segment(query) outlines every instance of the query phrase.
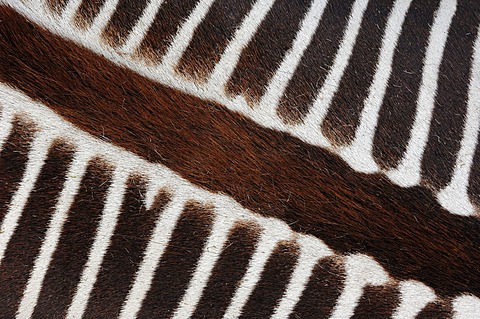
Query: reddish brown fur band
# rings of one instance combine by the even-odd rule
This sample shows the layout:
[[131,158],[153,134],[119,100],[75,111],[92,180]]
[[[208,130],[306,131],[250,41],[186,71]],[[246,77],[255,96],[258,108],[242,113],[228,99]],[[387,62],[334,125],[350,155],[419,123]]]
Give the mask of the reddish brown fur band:
[[363,252],[373,256],[397,278],[421,280],[446,296],[468,291],[480,296],[480,244],[479,240],[480,222],[476,217],[462,217],[453,215],[441,208],[428,190],[418,187],[407,189],[396,186],[380,175],[368,175],[355,173],[337,157],[322,149],[308,145],[286,134],[263,128],[215,103],[205,101],[166,87],[118,66],[71,42],[38,28],[10,9],[3,6],[0,11],[0,80],[22,90],[32,98],[39,100],[85,131],[123,147],[151,161],[164,164],[192,182],[215,192],[223,192],[229,194],[246,207],[264,215],[278,217],[290,224],[293,229],[315,235],[340,252]]

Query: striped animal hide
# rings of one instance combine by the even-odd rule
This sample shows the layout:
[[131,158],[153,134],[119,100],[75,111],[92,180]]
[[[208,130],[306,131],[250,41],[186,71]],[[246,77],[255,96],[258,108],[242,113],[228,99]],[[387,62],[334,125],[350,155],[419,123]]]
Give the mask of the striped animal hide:
[[358,318],[480,318],[480,67],[480,0],[0,0],[0,318],[177,318],[331,318],[335,319]]

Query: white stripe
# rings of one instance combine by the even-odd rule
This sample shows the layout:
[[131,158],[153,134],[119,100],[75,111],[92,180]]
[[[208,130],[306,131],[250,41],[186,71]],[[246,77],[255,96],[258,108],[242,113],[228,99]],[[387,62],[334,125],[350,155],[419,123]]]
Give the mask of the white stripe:
[[117,221],[118,216],[120,212],[124,194],[126,187],[126,181],[128,174],[128,170],[117,168],[114,173],[112,181],[106,200],[101,220],[98,227],[94,242],[90,251],[88,260],[83,271],[76,293],[68,310],[66,318],[68,319],[81,318],[88,302],[89,297],[94,285],[102,262],[111,240]]
[[97,42],[99,44],[103,42],[101,39],[101,35],[103,31],[107,25],[115,11],[119,0],[106,0],[106,1],[101,8],[100,11],[94,20],[91,27],[90,27],[86,36],[91,41]]
[[[207,243],[206,244],[204,250],[196,268],[196,270],[189,284],[189,286],[173,317],[175,319],[185,319],[190,317],[193,313],[202,295],[203,290],[207,283],[213,268],[219,257],[228,238],[229,232],[234,220],[226,211],[221,216],[217,216]],[[217,209],[225,210],[225,207],[218,207]]]
[[[333,97],[338,88],[339,84],[352,53],[361,25],[364,13],[368,4],[368,0],[356,0],[352,8],[348,24],[341,43],[338,50],[333,64],[318,95],[302,125],[297,129],[307,135],[313,130],[320,130],[320,126],[327,112]],[[331,144],[321,133],[317,133],[320,139],[317,144],[327,147]]]
[[168,73],[172,74],[174,68],[177,64],[190,42],[197,27],[203,20],[208,12],[211,5],[213,4],[214,0],[201,0],[197,5],[185,23],[184,23],[172,42],[167,52],[164,56],[161,64],[160,69]]
[[19,187],[10,204],[8,212],[3,221],[0,231],[0,262],[2,260],[9,241],[15,230],[19,219],[37,179],[48,153],[49,147],[53,139],[51,132],[42,132],[37,135],[32,143],[24,175]]
[[294,271],[286,288],[285,292],[274,313],[270,319],[279,319],[288,318],[290,314],[299,300],[311,276],[314,267],[320,259],[332,255],[333,253],[326,245],[320,244],[316,238],[301,236],[298,241],[300,245],[301,250],[299,258]]
[[[239,317],[243,308],[257,284],[264,269],[265,265],[277,244],[278,241],[284,239],[289,239],[286,235],[290,233],[283,224],[277,223],[280,228],[285,228],[278,233],[274,233],[269,227],[267,230],[263,230],[256,248],[256,250],[251,259],[247,270],[228,307],[223,317],[225,319],[233,319]],[[272,222],[276,222],[273,219]]]
[[70,0],[67,4],[65,8],[63,10],[61,15],[61,19],[60,23],[65,26],[67,27],[71,27],[74,17],[76,13],[82,2],[82,0]]
[[159,262],[170,240],[170,238],[176,226],[177,221],[183,209],[188,196],[182,192],[177,192],[167,206],[157,222],[152,237],[147,246],[142,262],[136,275],[134,283],[128,295],[121,311],[120,318],[123,319],[135,318],[150,288],[152,280]]
[[432,289],[426,286],[422,283],[414,281],[405,281],[400,284],[400,303],[398,307],[394,312],[392,316],[393,319],[411,319],[415,318],[420,311],[430,302],[434,301],[436,297]]
[[371,258],[364,255],[352,255],[345,257],[345,264],[346,278],[344,284],[344,290],[338,299],[333,313],[329,319],[339,319],[350,318],[353,314],[358,302],[362,295],[364,287],[371,285],[376,286],[386,284],[389,280],[388,275],[382,267],[375,261]]
[[53,215],[39,254],[36,259],[33,269],[18,310],[17,314],[17,318],[30,318],[37,302],[38,297],[40,293],[43,281],[59,239],[63,225],[67,217],[67,213],[77,193],[88,162],[89,154],[85,152],[77,152],[67,174],[64,187],[58,199],[54,215]]
[[140,44],[144,38],[150,27],[154,21],[156,15],[160,7],[164,0],[151,0],[136,24],[128,36],[127,40],[123,46],[119,51],[128,54],[133,54],[135,50]]
[[478,319],[480,312],[480,299],[474,296],[469,295],[466,295],[455,298],[452,303],[453,307],[453,319]]
[[422,81],[417,102],[417,113],[411,131],[410,139],[404,156],[401,162],[397,168],[387,173],[388,177],[400,186],[406,187],[417,185],[420,181],[421,160],[428,138],[437,89],[439,70],[451,22],[456,10],[456,0],[443,0],[441,3],[430,32],[429,41],[425,57],[422,77]]
[[437,195],[439,202],[447,209],[454,213],[462,215],[472,215],[475,210],[467,194],[470,172],[475,152],[478,142],[478,137],[480,125],[480,32],[476,39],[472,65],[472,71],[469,87],[469,93],[465,127],[460,149],[457,156],[455,168],[452,179],[447,187]]
[[301,26],[300,30],[297,34],[291,49],[287,53],[280,66],[272,78],[265,93],[262,98],[256,111],[262,114],[262,117],[266,120],[275,121],[279,121],[278,117],[276,114],[276,107],[283,93],[294,73],[305,51],[309,45],[317,28],[328,0],[315,0],[306,14]]
[[7,108],[3,108],[2,110],[1,108],[0,129],[0,150],[4,149],[3,148],[4,143],[7,141],[10,134],[13,126],[12,121],[12,116],[8,109]]
[[391,72],[394,52],[408,8],[412,0],[397,0],[388,19],[386,30],[382,41],[382,45],[375,75],[369,90],[369,95],[364,104],[364,108],[360,118],[361,120],[356,132],[355,138],[351,145],[343,148],[339,149],[339,153],[350,166],[357,171],[368,173],[372,173],[379,170],[372,156],[372,149],[373,139],[378,118],[378,113],[380,109]]
[[215,67],[208,81],[207,87],[215,92],[222,95],[224,94],[224,87],[234,70],[237,64],[243,49],[251,40],[260,24],[272,6],[275,0],[258,0],[253,6],[247,17],[243,21],[241,25],[236,32],[234,38],[228,45],[220,60]]

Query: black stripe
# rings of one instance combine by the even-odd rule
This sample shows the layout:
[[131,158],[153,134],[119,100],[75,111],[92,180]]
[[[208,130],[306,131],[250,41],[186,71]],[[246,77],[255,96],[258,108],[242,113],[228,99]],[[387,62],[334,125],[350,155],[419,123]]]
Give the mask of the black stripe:
[[280,101],[277,113],[286,123],[297,123],[301,122],[308,112],[316,96],[323,85],[326,77],[332,65],[349,18],[350,10],[354,0],[347,0],[345,1],[329,1],[325,9],[318,27],[313,37],[287,87]]
[[80,27],[84,29],[88,28],[93,22],[95,18],[99,12],[105,1],[106,0],[82,0],[82,1],[75,15],[74,20],[75,24]]
[[266,264],[260,279],[242,311],[241,318],[269,318],[273,313],[285,290],[297,262],[299,251],[298,245],[292,241],[284,241],[279,243],[272,253]]
[[84,266],[88,259],[88,254],[94,241],[96,231],[103,209],[107,191],[111,183],[112,168],[97,158],[90,162],[82,179],[79,190],[69,211],[58,242],[43,283],[39,298],[32,319],[53,318],[64,318],[75,294]]
[[232,229],[227,242],[213,270],[209,280],[194,313],[191,318],[201,319],[204,318],[221,318],[229,305],[236,290],[248,267],[251,257],[254,253],[260,231],[259,225],[248,223],[239,223]]
[[196,30],[192,39],[189,45],[185,51],[177,67],[177,71],[182,75],[193,77],[197,80],[205,80],[215,66],[244,17],[248,13],[252,6],[254,0],[216,0],[213,4],[208,13]]
[[419,89],[421,84],[425,53],[431,28],[439,1],[425,1],[420,0],[412,2],[404,22],[393,60],[392,69],[382,106],[379,113],[378,123],[373,142],[373,155],[377,164],[384,169],[396,167],[402,159],[410,138],[410,132],[415,118]]
[[452,318],[452,306],[450,302],[445,302],[441,303],[437,302],[430,302],[416,317],[416,319],[448,319]]
[[303,292],[299,301],[288,318],[295,319],[299,318],[306,319],[328,318],[332,312],[339,296],[343,290],[345,273],[343,266],[337,259],[329,257],[321,260],[316,264],[310,277],[308,284]]
[[0,266],[0,291],[2,295],[0,299],[0,307],[3,318],[14,318],[21,299],[36,257],[39,252],[59,195],[63,187],[67,170],[72,159],[72,150],[70,146],[60,142],[55,142],[50,149],[46,160],[20,218],[16,229],[8,244],[4,257]]
[[102,35],[107,43],[114,47],[124,44],[128,35],[140,17],[147,4],[147,0],[120,0],[117,5],[116,9],[104,30]]
[[6,140],[4,141],[3,148],[0,153],[0,226],[7,212],[13,196],[18,188],[23,176],[28,158],[28,154],[35,131],[35,127],[28,119],[18,118],[14,118],[12,122],[12,128],[10,133]]
[[169,46],[177,31],[190,14],[199,0],[173,0],[162,3],[150,28],[147,32],[138,50],[138,54],[148,60],[153,62],[157,62]]
[[170,197],[167,193],[162,192],[158,195],[155,207],[151,210],[146,210],[144,202],[146,191],[146,184],[140,177],[132,177],[128,182],[125,196],[118,222],[102,264],[85,313],[84,318],[116,318],[120,313],[122,305],[133,283],[139,265],[143,258],[145,249],[151,237],[155,223]]
[[286,53],[291,47],[293,41],[303,19],[310,5],[311,0],[297,0],[293,4],[291,0],[276,0],[265,18],[262,22],[250,43],[244,48],[237,65],[226,86],[227,94],[234,95],[244,94],[244,97],[250,102],[257,102],[263,94],[268,82],[273,75],[283,59]]
[[68,0],[46,0],[46,4],[49,9],[56,14],[60,14],[63,9],[64,9],[68,2]]
[[425,149],[421,166],[422,170],[422,183],[439,190],[446,186],[451,179],[463,132],[464,123],[466,114],[470,74],[471,60],[473,53],[473,45],[477,35],[477,28],[480,22],[480,2],[476,0],[459,1],[456,14],[453,19],[440,68],[437,94],[430,129],[428,141]]
[[172,315],[186,290],[191,277],[203,250],[204,245],[210,233],[213,217],[210,211],[204,207],[194,203],[189,203],[184,210],[173,233],[168,246],[157,268],[149,291],[138,315],[139,318],[168,318]]
[[339,84],[338,89],[333,98],[327,114],[321,126],[323,134],[334,144],[340,145],[347,144],[352,141],[355,136],[355,131],[359,124],[360,120],[360,115],[363,109],[364,101],[368,94],[371,82],[375,73],[381,46],[384,30],[393,1],[373,0],[367,6],[349,63]]
[[355,310],[354,314],[350,319],[378,319],[391,318],[394,311],[399,304],[399,293],[396,287],[386,286],[380,286],[376,287],[368,286],[364,288],[362,296],[359,301]]

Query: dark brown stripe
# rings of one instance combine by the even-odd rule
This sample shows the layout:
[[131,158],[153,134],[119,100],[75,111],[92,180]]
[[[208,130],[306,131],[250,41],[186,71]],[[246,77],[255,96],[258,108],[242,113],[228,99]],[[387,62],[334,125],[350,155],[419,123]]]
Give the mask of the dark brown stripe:
[[254,0],[216,0],[213,4],[208,13],[196,30],[192,39],[189,45],[185,51],[177,67],[178,72],[188,77],[192,77],[196,80],[204,81],[208,76],[220,59],[221,56],[246,14],[250,11]]
[[282,61],[286,52],[290,49],[296,34],[300,28],[300,25],[310,5],[311,0],[298,0],[294,2],[290,0],[276,0],[265,18],[260,25],[252,40],[243,50],[235,69],[226,85],[226,91],[232,95],[238,95],[243,94],[248,102],[257,102],[263,94],[266,87],[269,81]]
[[285,221],[296,231],[312,234],[340,253],[363,252],[373,257],[397,278],[420,280],[442,294],[453,295],[466,291],[480,296],[480,268],[475,265],[480,259],[479,243],[480,223],[477,217],[454,216],[440,206],[431,191],[423,187],[400,188],[380,174],[365,175],[355,172],[338,157],[323,149],[305,143],[287,134],[264,128],[220,105],[172,89],[142,77],[130,70],[121,68],[83,48],[35,27],[11,9],[3,7],[0,11],[0,61],[0,80],[21,90],[31,97],[44,103],[80,128],[95,136],[107,138],[113,143],[135,153],[152,162],[162,163],[192,182],[213,192],[228,194],[245,207],[265,216],[276,217]]
[[327,258],[319,261],[315,266],[309,281],[298,302],[291,314],[289,318],[294,319],[300,318],[307,319],[328,318],[332,312],[343,289],[343,283],[345,272],[343,267],[338,260],[331,258]]
[[422,183],[439,190],[446,186],[451,179],[456,160],[456,156],[460,148],[460,142],[462,137],[467,105],[470,74],[471,60],[473,53],[473,44],[477,36],[477,29],[480,22],[480,2],[475,0],[465,0],[458,3],[456,14],[453,18],[446,44],[443,59],[440,68],[437,93],[428,141],[422,158]]
[[373,144],[373,155],[376,162],[381,168],[386,169],[396,167],[402,159],[410,138],[410,132],[415,118],[419,89],[421,84],[424,61],[430,30],[439,1],[425,1],[419,0],[413,2],[408,10],[393,60],[392,69],[382,106],[380,110],[378,122]]
[[297,262],[299,251],[299,247],[295,242],[289,241],[281,241],[272,253],[266,264],[260,279],[242,311],[241,318],[269,318],[273,313],[284,292]]
[[200,257],[207,239],[209,235],[213,220],[213,217],[210,210],[196,203],[189,203],[185,208],[170,239],[168,246],[157,268],[149,291],[138,315],[139,318],[170,318],[176,308],[187,288],[191,277],[194,273],[197,262]]
[[430,302],[416,317],[416,319],[450,319],[453,317],[452,312],[452,306],[450,302],[439,303],[437,302]]
[[165,53],[177,31],[190,14],[199,0],[170,0],[163,3],[160,7],[152,24],[138,50],[137,54],[152,62],[158,62],[163,54]]
[[373,287],[369,286],[365,288],[356,308],[354,314],[350,319],[378,319],[391,318],[394,311],[400,303],[399,298],[399,293],[396,288],[387,286]]
[[475,152],[470,173],[469,179],[468,192],[469,197],[472,202],[478,206],[480,206],[480,130],[477,136],[477,143]]
[[61,12],[65,7],[68,2],[68,0],[46,0],[46,4],[49,9],[56,14],[60,14]]
[[75,15],[74,20],[76,25],[86,30],[93,22],[95,18],[99,12],[105,1],[106,0],[82,0],[82,1]]
[[25,118],[14,118],[12,122],[13,125],[9,135],[4,142],[3,147],[0,153],[0,226],[9,208],[12,198],[19,186],[23,176],[28,158],[28,154],[36,130],[35,125]]
[[308,112],[316,96],[321,88],[332,65],[349,18],[350,10],[354,0],[347,0],[345,1],[329,1],[325,9],[318,27],[313,37],[287,87],[280,101],[277,111],[278,115],[287,123],[297,123],[301,122]]
[[258,225],[247,223],[242,223],[235,225],[230,234],[229,238],[213,270],[208,283],[197,306],[195,311],[191,318],[197,319],[210,318],[222,318],[236,290],[248,267],[251,257],[254,253],[260,231]]
[[110,245],[106,253],[86,310],[83,318],[116,318],[120,314],[121,308],[134,280],[139,265],[143,258],[145,249],[151,237],[156,221],[165,206],[169,201],[169,194],[162,192],[158,195],[155,207],[151,210],[146,210],[144,200],[146,192],[146,184],[140,177],[132,177],[128,182],[124,201],[114,234],[111,239]]
[[116,9],[104,30],[102,36],[108,44],[114,47],[121,45],[125,43],[130,32],[140,17],[147,4],[147,0],[120,0],[117,5]]
[[1,294],[0,303],[1,315],[5,318],[14,318],[35,261],[40,249],[51,218],[54,212],[58,197],[63,187],[67,170],[72,158],[71,147],[61,142],[56,142],[50,149],[46,160],[19,220],[15,231],[9,242],[0,267],[0,290]]
[[359,124],[360,115],[363,109],[364,101],[368,95],[371,82],[375,73],[382,41],[384,30],[393,2],[394,1],[375,0],[368,3],[349,63],[340,82],[338,89],[333,98],[327,114],[321,126],[323,134],[334,144],[339,145],[347,144],[353,140],[355,136],[355,131]]
[[69,211],[57,245],[44,280],[37,304],[32,317],[33,319],[54,318],[62,318],[66,316],[68,308],[75,294],[77,286],[88,258],[88,254],[94,241],[97,227],[102,213],[107,191],[111,183],[112,168],[96,157],[90,162],[82,179],[79,190]]

